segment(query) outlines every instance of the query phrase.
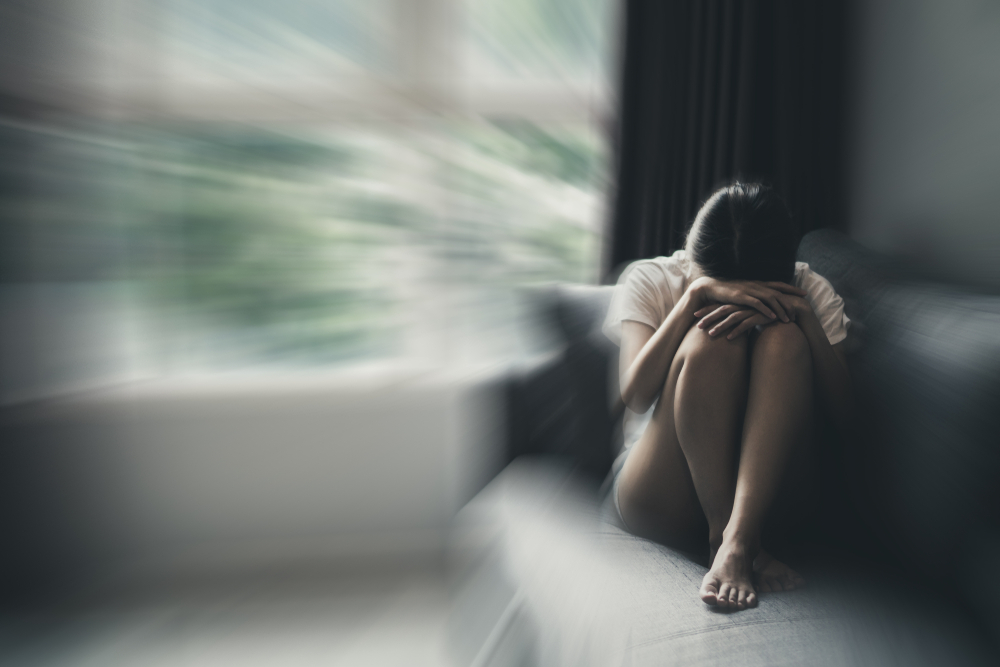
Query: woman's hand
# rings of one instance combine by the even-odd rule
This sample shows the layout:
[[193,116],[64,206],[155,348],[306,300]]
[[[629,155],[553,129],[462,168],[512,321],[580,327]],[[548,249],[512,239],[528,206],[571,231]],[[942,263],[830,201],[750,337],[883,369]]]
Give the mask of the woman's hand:
[[696,311],[695,316],[703,318],[696,325],[701,329],[708,329],[708,333],[712,338],[728,331],[727,338],[732,340],[755,327],[773,324],[775,320],[753,309],[727,304],[720,306],[709,306]]
[[[803,290],[781,282],[735,281],[723,281],[703,276],[693,281],[689,289],[693,293],[697,307],[696,316],[711,304],[724,304],[752,310],[767,318],[764,322],[771,322],[779,319],[784,322],[792,321],[783,302],[789,297],[802,297],[807,293]],[[789,302],[789,306],[798,306]],[[725,314],[732,314],[731,310]]]
[[[731,340],[755,327],[772,324],[777,319],[766,315],[758,310],[746,306],[729,303],[721,305],[710,305],[701,308],[694,313],[695,318],[701,318],[697,326],[702,329],[709,329],[708,334],[713,337],[728,332],[727,338]],[[756,283],[779,293],[775,297],[787,319],[782,318],[784,322],[796,321],[812,311],[809,302],[800,296],[805,294],[804,290],[782,283]]]

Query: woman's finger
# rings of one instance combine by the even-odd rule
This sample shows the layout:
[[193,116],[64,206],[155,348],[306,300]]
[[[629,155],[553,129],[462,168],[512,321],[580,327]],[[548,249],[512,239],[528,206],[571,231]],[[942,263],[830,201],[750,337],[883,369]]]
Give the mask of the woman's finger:
[[724,319],[709,330],[709,335],[714,336],[719,335],[749,318],[756,317],[757,313],[751,310],[741,310],[731,314]]
[[700,318],[718,308],[718,304],[711,304],[713,305],[706,306],[700,309],[694,313],[694,318]]
[[786,323],[790,321],[790,319],[786,311],[777,296],[773,295],[769,295],[765,300],[773,309],[781,320]]
[[726,304],[715,308],[712,312],[704,316],[698,324],[699,328],[703,329],[727,315],[738,310],[743,310],[743,307],[730,304]]
[[732,300],[734,303],[747,306],[760,312],[773,320],[777,317],[774,313],[764,302],[752,295],[742,292],[738,292],[733,295]]
[[754,327],[758,326],[771,324],[771,321],[759,315],[755,315],[744,320],[735,327],[727,336],[730,341],[747,332]]
[[714,337],[724,333],[736,326],[745,319],[759,315],[756,311],[747,310],[743,310],[731,314],[723,320],[712,327],[708,332],[710,336]]
[[780,294],[778,297],[790,318],[794,321],[797,317],[795,307],[792,301],[792,295]]
[[726,304],[714,303],[700,309],[694,313],[694,317],[698,318],[702,318],[733,304]]
[[749,281],[736,281],[730,282],[720,281],[715,285],[716,289],[712,290],[710,298],[716,302],[715,307],[719,304],[730,304],[746,306],[757,310],[773,319],[779,317],[774,312],[771,305],[765,303],[761,297],[775,294],[774,290],[767,289],[762,284]]
[[763,282],[762,284],[780,292],[801,296],[806,296],[808,291],[783,282],[770,281],[772,282]]
[[782,321],[786,323],[790,321],[786,312],[782,305],[777,298],[778,293],[768,288],[762,287],[757,287],[757,290],[753,292],[753,295],[765,302],[777,315]]

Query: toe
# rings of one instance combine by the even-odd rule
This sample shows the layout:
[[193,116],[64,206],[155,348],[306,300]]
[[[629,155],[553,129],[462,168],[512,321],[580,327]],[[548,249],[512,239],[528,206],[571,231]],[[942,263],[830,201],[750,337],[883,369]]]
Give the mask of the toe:
[[761,577],[759,583],[758,588],[760,592],[764,593],[768,593],[772,591],[772,589],[767,578]]
[[755,592],[750,592],[747,596],[746,602],[748,608],[752,608],[757,606],[757,596]]
[[738,610],[744,610],[747,606],[747,595],[748,591],[741,588],[739,592],[736,604]]
[[719,599],[721,606],[727,608],[731,605],[729,603],[730,597],[730,593],[732,589],[731,585],[727,583],[723,583],[720,587]]
[[783,591],[789,591],[794,590],[795,586],[791,580],[787,575],[782,575],[778,578]]
[[736,586],[730,587],[729,596],[729,608],[737,608],[738,599],[739,595],[739,590]]
[[703,583],[699,593],[702,601],[709,605],[716,605],[718,602],[719,584],[718,580],[710,579],[706,578]]

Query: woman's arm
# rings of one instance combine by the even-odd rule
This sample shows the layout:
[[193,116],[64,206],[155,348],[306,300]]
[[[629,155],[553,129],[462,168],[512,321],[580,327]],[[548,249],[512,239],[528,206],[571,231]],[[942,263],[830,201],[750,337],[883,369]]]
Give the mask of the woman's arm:
[[684,294],[657,329],[643,323],[626,320],[622,322],[622,336],[620,356],[620,385],[623,402],[634,412],[645,412],[656,399],[662,388],[674,356],[684,337],[696,320],[695,313],[709,303],[734,304],[752,309],[770,322],[778,319],[777,311],[783,321],[791,321],[778,298],[786,291],[788,295],[805,294],[803,290],[785,285],[778,287],[747,281],[720,281],[702,276],[692,282]]
[[620,384],[622,400],[633,412],[642,413],[648,410],[659,394],[674,356],[682,340],[694,322],[695,298],[689,288],[657,329],[643,323],[626,320],[622,322],[622,335],[620,353]]

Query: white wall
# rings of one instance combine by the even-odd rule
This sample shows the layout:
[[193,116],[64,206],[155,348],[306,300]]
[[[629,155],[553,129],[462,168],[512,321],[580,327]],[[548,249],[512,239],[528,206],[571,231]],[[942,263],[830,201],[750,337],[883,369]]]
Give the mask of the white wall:
[[1000,47],[1000,4],[991,0],[868,0],[858,3],[861,38],[856,50],[859,93],[855,110],[850,231],[854,238],[872,247],[932,262],[935,271],[947,277],[999,287],[1000,283]]
[[434,554],[441,548],[451,518],[496,466],[502,442],[495,379],[489,374],[393,373],[290,378],[224,379],[145,384],[15,409],[3,412],[2,491],[6,537],[4,574],[17,577],[24,568],[35,578],[75,578],[194,567],[252,567],[288,561]]

